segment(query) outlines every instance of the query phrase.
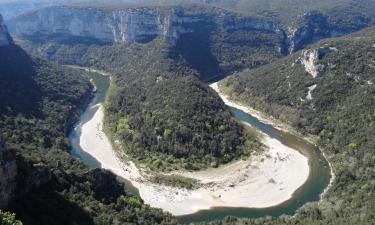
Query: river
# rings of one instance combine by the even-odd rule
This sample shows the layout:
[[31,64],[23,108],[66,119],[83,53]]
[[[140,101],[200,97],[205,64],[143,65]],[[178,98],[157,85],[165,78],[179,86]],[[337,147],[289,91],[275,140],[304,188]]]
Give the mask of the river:
[[[214,208],[207,210],[203,210],[193,214],[178,217],[181,223],[186,223],[221,219],[228,215],[239,217],[260,217],[266,215],[277,216],[285,214],[292,215],[305,203],[319,200],[322,193],[329,183],[331,176],[329,165],[318,148],[312,144],[288,132],[278,130],[268,124],[266,124],[236,108],[229,108],[236,118],[252,126],[273,138],[278,140],[285,145],[298,151],[308,157],[310,169],[308,180],[294,193],[292,198],[285,202],[275,207],[258,209],[246,208]],[[95,112],[91,107],[99,103],[103,103],[110,84],[109,77],[92,72],[88,73],[84,73],[91,78],[95,84],[97,88],[94,98],[87,109],[82,115],[79,121],[69,135],[70,141],[73,147],[71,153],[75,157],[80,159],[90,168],[100,168],[101,164],[94,158],[80,148],[79,139],[82,125],[89,121]],[[138,190],[132,186],[130,182],[125,180],[126,187],[133,193],[138,195]]]

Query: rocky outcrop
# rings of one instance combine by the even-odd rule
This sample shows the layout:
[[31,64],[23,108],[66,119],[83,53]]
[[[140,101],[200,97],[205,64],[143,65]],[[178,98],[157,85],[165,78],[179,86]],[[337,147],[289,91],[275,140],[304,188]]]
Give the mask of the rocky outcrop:
[[0,16],[0,46],[10,45],[9,44],[11,43],[11,39],[8,33],[7,28],[4,23],[3,20],[1,13]]
[[306,100],[312,100],[313,98],[312,96],[312,92],[316,89],[317,85],[315,84],[313,85],[308,87],[308,93],[306,97]]
[[15,197],[16,184],[17,168],[16,162],[13,157],[11,153],[4,147],[0,139],[0,209],[6,207],[10,200],[14,197]]
[[15,33],[25,37],[38,36],[38,38],[54,35],[64,36],[72,36],[82,38],[93,39],[98,41],[110,43],[115,42],[122,42],[131,43],[135,42],[142,43],[150,41],[156,37],[161,36],[168,40],[172,45],[176,44],[180,35],[194,32],[198,28],[197,24],[204,23],[218,28],[224,31],[236,29],[256,29],[276,33],[283,36],[283,32],[273,25],[262,21],[251,18],[242,17],[238,20],[238,15],[232,14],[224,10],[217,9],[209,12],[203,12],[198,10],[192,13],[191,10],[187,12],[182,7],[160,8],[127,8],[119,10],[112,10],[96,8],[85,8],[61,6],[57,6],[40,10],[17,18],[14,22]]
[[318,63],[318,61],[324,57],[327,54],[333,51],[338,51],[337,48],[333,47],[319,47],[321,48],[314,49],[310,49],[302,51],[301,56],[296,62],[297,64],[301,64],[305,67],[305,71],[311,75],[314,78],[318,77],[321,73],[322,72],[324,71],[325,67],[324,65]]
[[303,15],[296,24],[291,26],[286,30],[287,40],[289,47],[289,54],[303,48],[309,44],[316,42],[324,38],[331,38],[340,36],[357,31],[372,24],[371,20],[361,15],[351,18],[353,21],[350,22],[353,24],[350,28],[345,23],[337,24],[331,21],[330,13],[324,14],[320,12],[316,11],[312,11]]

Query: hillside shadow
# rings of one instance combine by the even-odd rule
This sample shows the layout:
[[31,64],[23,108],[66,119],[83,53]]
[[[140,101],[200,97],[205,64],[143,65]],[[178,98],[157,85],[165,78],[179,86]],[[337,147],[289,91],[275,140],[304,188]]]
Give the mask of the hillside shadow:
[[[49,225],[75,225],[79,224],[86,225],[92,225],[94,223],[89,213],[80,206],[64,197],[63,191],[69,190],[70,185],[76,184],[75,182],[82,180],[73,173],[68,175],[70,180],[66,179],[67,174],[61,173],[59,178],[53,176],[53,170],[57,170],[57,168],[53,169],[47,166],[36,166],[35,162],[28,157],[24,157],[22,152],[18,152],[16,155],[17,169],[17,185],[15,190],[16,196],[8,208],[17,215],[17,218],[21,220],[23,224],[32,225],[48,224]],[[44,153],[29,149],[36,152],[30,154],[37,156]],[[15,152],[20,151],[16,149],[11,150]],[[68,181],[73,183],[65,183]],[[70,194],[64,194],[68,196]]]
[[203,81],[209,80],[213,77],[224,74],[222,69],[221,69],[217,58],[213,55],[211,45],[210,34],[214,28],[214,25],[210,23],[204,23],[200,22],[192,25],[194,32],[181,35],[178,40],[176,47],[176,53],[182,56],[192,68],[199,72],[199,78]]
[[113,44],[113,42],[108,40],[100,40],[96,38],[77,36],[71,35],[57,34],[53,34],[47,35],[39,33],[37,33],[32,35],[18,34],[16,35],[17,37],[23,39],[28,40],[35,44],[54,43],[56,43],[74,47],[74,46],[79,45],[95,45],[100,46],[109,45]]
[[37,116],[41,115],[39,108],[39,105],[42,100],[42,94],[39,86],[35,80],[36,75],[36,66],[33,60],[26,52],[16,45],[0,46],[0,114],[10,114],[14,115],[21,114],[28,116]]
[[11,207],[11,210],[16,213],[18,218],[25,224],[30,225],[38,225],[42,224],[57,225],[74,225],[78,224],[83,225],[90,225],[95,224],[89,214],[76,204],[62,197],[59,193],[55,191],[47,185],[30,191],[30,193],[22,197],[16,199]]

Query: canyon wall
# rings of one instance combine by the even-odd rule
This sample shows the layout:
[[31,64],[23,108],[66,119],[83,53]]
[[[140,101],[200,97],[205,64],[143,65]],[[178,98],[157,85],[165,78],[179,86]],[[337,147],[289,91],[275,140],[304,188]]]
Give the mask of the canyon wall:
[[256,29],[276,33],[283,36],[283,32],[273,25],[262,21],[251,18],[239,18],[234,14],[229,13],[224,10],[220,10],[205,12],[198,11],[193,13],[187,12],[182,8],[177,7],[165,8],[130,8],[110,10],[106,9],[72,7],[64,6],[58,6],[44,9],[18,17],[13,24],[17,35],[29,36],[36,36],[40,38],[53,35],[68,36],[72,36],[81,38],[94,39],[106,43],[121,42],[132,43],[137,42],[142,43],[147,42],[161,35],[172,44],[176,44],[180,35],[195,32],[195,25],[203,22],[224,31],[243,29]]

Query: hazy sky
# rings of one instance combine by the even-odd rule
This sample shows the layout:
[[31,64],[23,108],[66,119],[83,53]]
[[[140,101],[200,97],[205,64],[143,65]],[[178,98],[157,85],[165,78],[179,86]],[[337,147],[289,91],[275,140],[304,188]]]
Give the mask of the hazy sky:
[[[61,2],[87,2],[91,0],[89,0],[0,0],[0,3],[6,3],[13,2],[11,3],[18,2],[23,2],[21,3],[28,2],[38,3],[41,2]],[[126,2],[137,1],[135,0],[113,0],[112,1],[122,2]],[[99,1],[97,0],[92,0],[93,1]],[[103,0],[101,1],[105,1],[107,0]]]

